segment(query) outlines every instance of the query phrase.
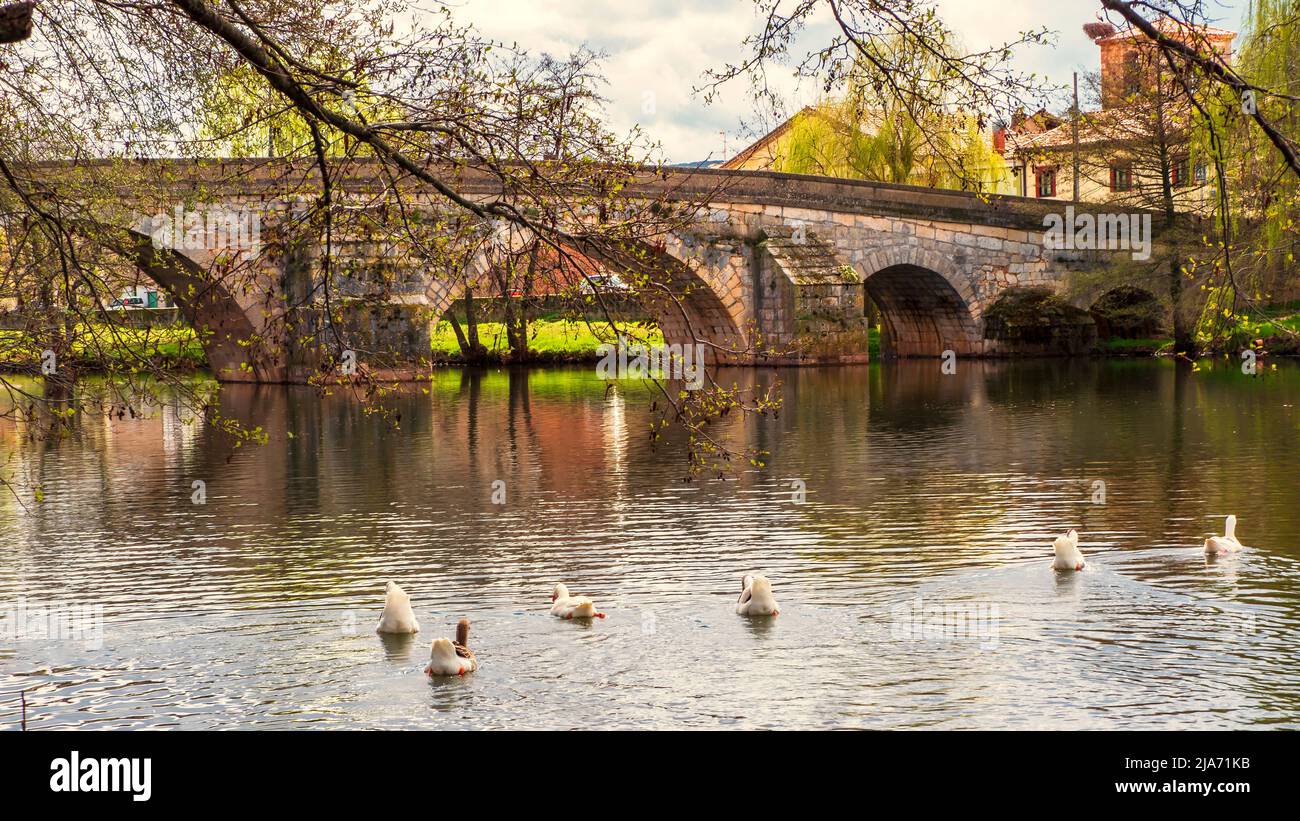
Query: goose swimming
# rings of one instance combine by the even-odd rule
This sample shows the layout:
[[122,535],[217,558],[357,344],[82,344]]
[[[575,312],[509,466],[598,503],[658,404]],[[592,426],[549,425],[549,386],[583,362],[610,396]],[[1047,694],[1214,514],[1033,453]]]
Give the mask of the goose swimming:
[[748,616],[774,616],[779,615],[779,608],[773,595],[770,581],[766,577],[759,575],[745,575],[742,579],[742,592],[737,602],[736,609],[737,614]]
[[386,583],[386,591],[384,608],[376,629],[377,633],[408,634],[420,632],[420,627],[412,609],[409,596],[397,583],[390,581]]
[[463,618],[458,623],[455,643],[443,637],[434,640],[431,647],[430,661],[423,672],[430,676],[462,676],[467,673],[476,671],[479,665],[474,653],[468,648],[469,620]]

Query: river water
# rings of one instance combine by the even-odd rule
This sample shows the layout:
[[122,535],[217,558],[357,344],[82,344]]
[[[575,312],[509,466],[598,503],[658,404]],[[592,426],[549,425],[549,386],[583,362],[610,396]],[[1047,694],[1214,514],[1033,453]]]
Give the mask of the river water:
[[[24,692],[29,728],[567,728],[571,727],[1200,728],[1300,726],[1300,368],[1285,364],[1252,378],[1225,364],[1195,372],[1166,361],[960,362],[957,375],[942,375],[938,361],[724,374],[724,380],[783,382],[784,407],[777,418],[728,417],[717,434],[769,453],[762,470],[740,469],[729,479],[688,481],[679,434],[655,445],[648,436],[653,396],[641,383],[601,383],[591,368],[446,372],[395,399],[397,428],[350,397],[277,386],[224,388],[221,413],[263,427],[269,441],[239,446],[175,403],[138,418],[82,417],[66,441],[33,438],[17,423],[0,422],[4,476],[21,484],[0,506],[0,727],[17,729]],[[480,672],[434,683],[421,674],[432,638],[451,634],[458,617],[470,617]],[[413,640],[382,639],[373,632],[388,579],[409,591],[424,630]],[[782,614],[750,622],[732,613],[743,572],[771,577]],[[609,618],[584,624],[549,617],[549,592],[557,580],[596,599]],[[1090,563],[1081,574],[1051,571],[1051,539],[1075,526]],[[1234,512],[1245,551],[1208,561],[1199,545]],[[43,628],[60,613],[64,630]]]

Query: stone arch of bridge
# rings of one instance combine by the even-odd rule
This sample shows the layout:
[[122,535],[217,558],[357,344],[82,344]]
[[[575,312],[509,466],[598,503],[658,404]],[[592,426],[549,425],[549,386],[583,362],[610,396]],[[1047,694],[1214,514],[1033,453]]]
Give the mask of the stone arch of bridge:
[[[626,281],[648,281],[653,285],[635,289],[635,295],[645,309],[658,323],[666,344],[686,346],[703,340],[707,362],[739,361],[745,357],[746,338],[739,315],[743,308],[739,295],[723,293],[696,267],[668,252],[664,245],[639,241],[626,243],[618,250],[581,243],[569,248],[607,272],[617,274]],[[442,317],[465,292],[465,279],[439,277],[430,282],[424,298],[436,317]],[[483,268],[481,263],[472,263],[472,267]]]
[[136,230],[128,230],[118,252],[170,295],[188,324],[195,330],[210,368],[220,382],[280,382],[286,379],[286,363],[276,356],[268,358],[255,352],[263,347],[252,343],[260,340],[259,332],[227,285],[212,275],[211,269],[183,253],[156,245],[151,236]]
[[949,349],[963,356],[980,354],[982,350],[978,308],[971,298],[970,287],[958,273],[952,261],[937,254],[910,247],[899,247],[871,253],[858,267],[868,295],[880,311],[882,328],[881,351],[884,357],[937,357]]

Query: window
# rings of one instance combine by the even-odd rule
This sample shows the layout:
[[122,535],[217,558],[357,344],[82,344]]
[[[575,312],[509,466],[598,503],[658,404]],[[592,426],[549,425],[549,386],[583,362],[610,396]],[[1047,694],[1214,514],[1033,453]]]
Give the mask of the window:
[[1110,190],[1113,192],[1124,192],[1133,189],[1133,173],[1131,164],[1113,165],[1110,170]]
[[1195,167],[1194,176],[1195,182],[1199,184],[1203,184],[1207,182],[1208,176],[1208,171],[1206,163],[1198,163]]
[[1057,192],[1056,181],[1056,168],[1041,168],[1036,171],[1036,186],[1037,196],[1041,198],[1051,197],[1055,197]]
[[1174,160],[1171,166],[1170,175],[1170,180],[1171,186],[1175,188],[1184,187],[1190,184],[1190,179],[1189,175],[1190,165],[1188,158],[1182,157]]

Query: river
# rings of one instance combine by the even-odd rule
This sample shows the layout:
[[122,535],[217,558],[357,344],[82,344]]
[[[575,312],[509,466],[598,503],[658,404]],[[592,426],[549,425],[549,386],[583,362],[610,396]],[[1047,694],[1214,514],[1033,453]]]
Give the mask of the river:
[[[0,505],[0,727],[18,729],[23,693],[29,728],[827,728],[1220,728],[1300,726],[1300,367],[1285,363],[1251,378],[1227,363],[1197,370],[1157,360],[960,362],[956,375],[942,375],[938,360],[823,369],[724,372],[723,381],[782,381],[785,405],[777,418],[728,417],[716,429],[732,443],[767,451],[766,466],[688,482],[680,432],[650,441],[652,392],[639,383],[603,383],[590,368],[446,371],[395,398],[395,425],[349,396],[281,386],[226,386],[221,413],[263,427],[266,444],[236,444],[175,402],[135,419],[82,415],[65,441],[33,438],[22,424],[0,421],[5,476],[20,485]],[[421,673],[432,638],[453,633],[457,618],[471,618],[479,672],[432,682]],[[374,634],[387,579],[409,591],[424,630],[411,641]],[[745,620],[732,612],[743,572],[769,575],[782,609],[777,619]],[[595,599],[609,618],[583,623],[549,617],[549,593],[557,580]],[[1053,573],[1051,540],[1076,527],[1089,562],[1083,573]],[[1233,512],[1244,551],[1209,560],[1199,546]],[[58,636],[41,627],[52,613],[81,613],[90,629]]]

